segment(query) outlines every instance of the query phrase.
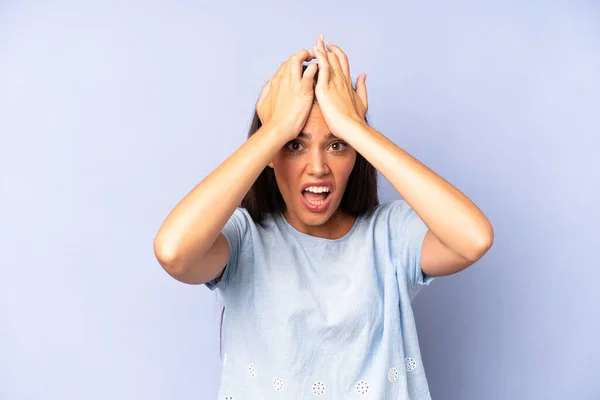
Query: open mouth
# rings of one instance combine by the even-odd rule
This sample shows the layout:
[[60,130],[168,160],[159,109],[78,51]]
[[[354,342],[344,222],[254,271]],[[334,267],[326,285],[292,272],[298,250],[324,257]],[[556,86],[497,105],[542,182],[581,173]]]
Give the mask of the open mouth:
[[306,190],[302,192],[302,194],[306,199],[312,203],[317,203],[321,201],[324,201],[330,194],[330,192],[312,193],[314,192],[306,191]]
[[329,204],[331,193],[327,192],[315,193],[304,190],[302,194],[303,201],[305,205],[309,210],[318,212],[324,210],[327,206]]

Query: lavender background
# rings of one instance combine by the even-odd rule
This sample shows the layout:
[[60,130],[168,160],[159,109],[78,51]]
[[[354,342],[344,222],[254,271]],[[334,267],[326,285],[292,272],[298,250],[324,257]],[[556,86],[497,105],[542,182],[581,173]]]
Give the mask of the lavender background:
[[[244,141],[259,89],[286,57],[303,47],[310,48],[319,33],[349,54],[353,77],[367,71],[372,125],[464,192],[487,214],[495,228],[495,246],[476,265],[457,275],[440,278],[418,296],[414,304],[432,397],[439,400],[600,399],[600,293],[599,194],[600,180],[600,3],[591,1],[501,1],[347,2],[343,1],[261,2],[115,1],[0,1],[0,374],[0,400],[78,399],[215,399],[221,374],[218,346],[219,303],[206,287],[181,284],[168,276],[153,257],[152,242],[157,229],[173,206]],[[398,198],[392,187],[382,179],[381,199]]]

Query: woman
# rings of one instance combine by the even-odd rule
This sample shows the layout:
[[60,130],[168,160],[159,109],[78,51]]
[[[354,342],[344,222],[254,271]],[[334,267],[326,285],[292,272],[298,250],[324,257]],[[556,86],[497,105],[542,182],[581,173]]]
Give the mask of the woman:
[[[493,227],[481,211],[460,191],[367,124],[366,75],[362,74],[353,89],[347,57],[338,46],[324,44],[322,34],[311,51],[301,50],[286,60],[262,91],[248,140],[195,188],[171,212],[157,234],[154,244],[156,256],[163,268],[176,279],[189,284],[205,284],[212,290],[218,288],[226,305],[223,320],[223,370],[219,399],[306,399],[321,396],[330,399],[368,398],[425,400],[431,398],[421,358],[411,301],[419,290],[435,278],[460,272],[481,258],[493,243]],[[376,169],[385,176],[403,199],[379,204],[377,197]],[[316,58],[318,64],[302,65]]]

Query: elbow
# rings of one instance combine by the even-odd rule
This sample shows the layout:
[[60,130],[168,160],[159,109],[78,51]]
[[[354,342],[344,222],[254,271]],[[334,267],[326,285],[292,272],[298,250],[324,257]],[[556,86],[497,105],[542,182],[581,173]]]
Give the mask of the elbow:
[[493,227],[489,224],[489,228],[485,234],[480,235],[478,239],[473,247],[474,250],[472,254],[470,255],[469,260],[475,262],[484,256],[489,250],[493,246],[494,238],[494,234]]
[[488,222],[485,227],[486,228],[480,229],[479,233],[470,238],[468,248],[466,246],[461,255],[461,256],[472,263],[476,262],[484,256],[493,245],[494,237],[494,233],[492,225]]
[[481,243],[483,248],[484,248],[484,253],[488,251],[492,246],[494,241],[494,231],[493,226],[489,222],[487,228],[485,235],[482,236],[482,238],[480,242]]
[[177,258],[175,252],[172,250],[173,249],[163,245],[156,237],[153,244],[154,253],[157,260],[163,269],[168,273],[173,276],[178,274],[181,269],[178,265]]

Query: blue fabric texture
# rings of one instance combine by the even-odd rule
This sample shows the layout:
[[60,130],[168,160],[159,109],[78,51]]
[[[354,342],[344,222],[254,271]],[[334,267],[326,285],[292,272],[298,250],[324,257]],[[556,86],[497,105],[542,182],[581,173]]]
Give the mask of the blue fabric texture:
[[245,209],[237,208],[222,231],[230,246],[230,258],[221,279],[207,282],[206,286],[212,290],[218,289],[223,299],[225,310],[222,329],[223,367],[218,399],[343,399],[378,399],[427,400],[431,399],[421,355],[411,302],[421,289],[436,279],[423,273],[420,266],[421,250],[427,227],[405,200],[391,200],[383,203],[371,211],[358,217],[353,227],[344,237],[334,240],[315,237],[299,232],[280,214],[268,218],[262,226],[255,224]]

